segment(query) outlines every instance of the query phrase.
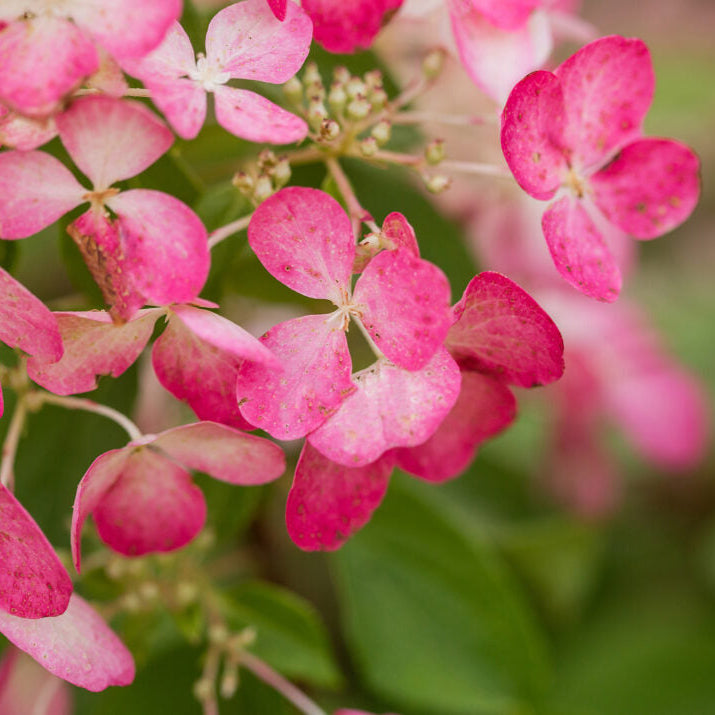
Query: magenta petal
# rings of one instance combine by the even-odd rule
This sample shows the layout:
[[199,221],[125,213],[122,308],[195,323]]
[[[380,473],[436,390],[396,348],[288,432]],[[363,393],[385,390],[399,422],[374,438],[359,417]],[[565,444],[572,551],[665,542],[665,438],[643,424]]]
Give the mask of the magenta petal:
[[308,127],[303,119],[283,109],[264,97],[252,91],[225,86],[219,86],[214,91],[216,120],[224,129],[237,136],[253,142],[266,142],[276,144],[285,144],[300,141],[307,135]]
[[142,172],[167,151],[173,142],[173,136],[165,124],[141,103],[105,96],[97,95],[78,98],[67,111],[58,116],[56,120],[61,140],[75,163],[92,182],[95,189],[102,191],[118,181],[130,178]]
[[203,526],[206,516],[206,506],[202,491],[193,482],[190,474],[167,458],[147,448],[137,448],[125,459],[119,476],[105,493],[92,513],[100,538],[115,551],[127,556],[139,556],[147,553],[171,551],[180,548],[193,539]]
[[246,486],[264,484],[274,480],[281,476],[285,469],[285,458],[282,448],[264,438],[244,433],[227,426],[211,422],[200,422],[171,429],[158,435],[153,443],[175,461],[190,469],[206,473],[215,478],[233,484]]
[[326,298],[339,305],[344,302],[349,290],[355,251],[355,246],[350,220],[337,201],[322,191],[301,187],[289,187],[281,190],[259,205],[253,215],[248,228],[249,244],[265,268],[278,280],[297,292],[312,298]]
[[562,337],[556,325],[536,301],[515,283],[501,274],[490,272],[483,272],[473,278],[465,290],[463,297],[454,307],[455,324],[450,328],[447,340],[447,347],[455,358],[468,369],[485,373],[505,382],[525,387],[547,384],[561,377],[564,367]]
[[371,260],[356,284],[353,302],[359,311],[363,323],[378,347],[386,357],[397,365],[409,370],[418,370],[427,364],[444,341],[451,323],[449,282],[441,270],[433,264],[417,257],[408,250],[403,249],[395,251],[384,251]]
[[56,394],[67,395],[94,390],[97,386],[97,375],[119,376],[134,363],[151,336],[155,322],[161,311],[155,310],[144,310],[134,319],[121,325],[114,324],[108,314],[101,311],[55,314],[64,346],[64,354],[59,362],[49,363],[33,356],[27,363],[28,374],[32,380]]
[[386,457],[366,466],[353,468],[330,461],[306,442],[297,465],[293,483],[287,499],[286,512],[287,530],[294,543],[300,548],[308,551],[337,549],[355,532],[364,526],[381,502],[386,492],[393,467],[392,459]]
[[274,15],[278,20],[283,21],[286,15],[287,5],[288,0],[267,0],[269,6]]
[[394,250],[402,248],[407,250],[417,257],[420,256],[419,248],[414,230],[407,220],[404,215],[398,212],[392,212],[384,219],[381,229],[381,241],[384,246],[390,250]]
[[277,84],[286,82],[298,72],[307,57],[312,37],[312,23],[306,12],[293,2],[283,3],[284,18],[282,22],[276,19],[264,0],[246,0],[230,5],[217,13],[210,22],[206,37],[207,62],[234,78],[255,80]]
[[654,238],[674,228],[687,219],[697,203],[699,195],[699,160],[690,148],[672,140],[646,138],[636,141],[628,145],[605,167],[590,177],[590,184],[594,192],[594,201],[609,220],[621,229],[640,239]]
[[562,86],[566,115],[564,142],[572,151],[572,158],[576,169],[585,169],[602,162],[616,150],[640,135],[643,121],[652,101],[655,80],[649,50],[641,40],[613,35],[601,38],[585,46],[559,66],[555,72]]
[[587,296],[606,302],[612,302],[616,300],[620,291],[622,282],[619,268],[602,235],[579,201],[569,196],[565,196],[549,206],[543,215],[542,224],[544,235],[556,268],[565,280]]
[[27,653],[50,672],[79,687],[95,692],[103,690],[112,685],[128,685],[134,680],[135,670],[133,658],[124,645],[96,611],[77,594],[73,594],[67,609],[61,616],[34,620],[20,618],[0,612],[0,631],[17,647]]
[[98,57],[95,47],[75,25],[65,19],[43,14],[28,20],[20,20],[11,23],[0,31],[0,100],[18,113],[37,117],[46,116],[58,110],[64,97],[76,88],[84,78],[92,74],[98,68]]
[[463,371],[460,394],[453,408],[431,437],[421,444],[413,447],[395,449],[390,453],[396,458],[396,466],[427,481],[440,482],[456,477],[466,469],[474,458],[478,445],[507,428],[516,416],[516,401],[509,388],[496,379],[477,373]]
[[174,197],[159,191],[135,189],[120,194],[110,199],[106,204],[119,215],[117,220],[133,282],[137,288],[150,302],[162,305],[191,301],[200,293],[208,274],[210,260],[208,246],[207,232],[202,222],[190,208]]
[[4,616],[3,611],[27,620],[59,615],[66,611],[73,588],[70,578],[49,542],[36,523],[20,503],[8,489],[0,484],[0,565],[0,617]]
[[564,104],[560,83],[553,73],[540,70],[527,76],[516,85],[509,96],[502,114],[501,143],[505,159],[520,186],[530,195],[539,199],[548,199],[552,197],[560,185],[567,169],[565,151],[560,147],[563,130]]
[[339,410],[308,437],[309,442],[325,456],[332,460],[348,466],[364,466],[378,459],[384,452],[395,447],[414,446],[427,440],[437,429],[457,400],[460,388],[460,370],[445,349],[440,349],[426,367],[418,371],[408,371],[381,361],[353,376],[357,390],[343,402]]
[[62,341],[54,314],[36,297],[4,270],[0,268],[0,340],[11,347],[18,348],[28,354],[50,362],[56,362],[62,355],[63,350]]
[[0,237],[7,239],[25,238],[52,224],[63,215],[84,201],[87,190],[78,183],[72,174],[60,161],[46,153],[38,151],[20,152],[16,150],[0,153]]
[[270,329],[260,340],[283,362],[283,372],[257,363],[245,362],[240,369],[237,392],[241,414],[251,423],[277,438],[287,440],[302,437],[320,425],[354,389],[351,379],[351,361],[344,330],[326,315],[310,315],[281,323]]

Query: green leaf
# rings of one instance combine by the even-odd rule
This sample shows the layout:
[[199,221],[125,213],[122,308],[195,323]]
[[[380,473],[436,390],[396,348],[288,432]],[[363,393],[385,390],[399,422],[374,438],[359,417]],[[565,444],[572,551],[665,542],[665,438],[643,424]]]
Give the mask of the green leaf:
[[471,530],[460,529],[458,519],[444,505],[438,508],[431,497],[436,487],[411,483],[408,487],[406,477],[394,480],[388,497],[369,526],[333,557],[344,621],[352,654],[370,689],[409,710],[445,714],[510,713],[539,698],[550,677],[542,636],[517,586],[496,554]]

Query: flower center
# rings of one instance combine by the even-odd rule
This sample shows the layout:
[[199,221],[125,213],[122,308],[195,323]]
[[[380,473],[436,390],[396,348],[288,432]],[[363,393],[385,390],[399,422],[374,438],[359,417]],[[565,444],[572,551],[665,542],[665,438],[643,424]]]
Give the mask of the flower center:
[[104,189],[98,189],[88,192],[83,195],[83,199],[90,202],[93,208],[102,207],[106,202],[108,200],[120,193],[120,189],[112,187]]
[[221,68],[209,63],[208,59],[200,53],[197,60],[197,69],[189,74],[189,78],[201,84],[205,91],[212,92],[221,85],[226,84],[231,77],[229,73],[221,70]]
[[585,181],[575,170],[571,168],[565,178],[563,185],[570,190],[580,199],[584,197],[585,193]]

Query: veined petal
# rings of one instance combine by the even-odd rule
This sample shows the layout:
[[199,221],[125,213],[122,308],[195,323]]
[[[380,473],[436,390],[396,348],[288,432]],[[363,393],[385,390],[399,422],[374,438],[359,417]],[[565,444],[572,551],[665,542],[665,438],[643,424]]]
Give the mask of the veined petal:
[[206,92],[200,83],[190,79],[184,78],[163,80],[152,78],[144,81],[146,88],[150,91],[152,100],[161,111],[179,136],[185,139],[192,139],[197,136],[203,125],[206,117],[207,105]]
[[259,205],[252,217],[248,229],[249,244],[265,268],[278,280],[297,292],[312,298],[326,298],[339,305],[344,302],[349,290],[355,251],[355,247],[350,220],[337,201],[322,191],[301,187],[290,187],[281,190]]
[[612,302],[616,300],[620,291],[622,281],[620,271],[615,260],[598,229],[579,201],[566,195],[549,206],[543,216],[542,223],[545,238],[556,267],[564,279],[585,295],[606,302]]
[[409,370],[418,370],[425,366],[443,343],[451,323],[449,282],[441,270],[433,264],[417,257],[409,250],[402,249],[394,251],[384,251],[372,259],[357,281],[353,301],[358,308],[364,325],[378,347],[386,357],[397,365]]
[[61,616],[32,620],[21,618],[0,612],[0,632],[17,647],[25,652],[53,674],[77,686],[93,692],[98,692],[112,685],[128,685],[134,680],[135,668],[132,656],[116,635],[93,608],[77,594],[73,594],[67,609]]
[[140,103],[101,95],[80,97],[56,119],[61,140],[75,163],[91,181],[95,189],[104,190],[116,182],[133,177],[143,171],[167,151],[173,142],[173,137],[170,131],[158,117]]
[[160,44],[148,54],[139,58],[122,60],[122,67],[127,73],[140,79],[144,82],[156,80],[170,80],[189,75],[196,70],[195,54],[189,37],[184,29],[178,22],[174,22],[169,28]]
[[78,183],[72,174],[59,160],[48,154],[38,151],[9,151],[0,153],[0,237],[4,239],[25,238],[52,224],[63,215],[84,201],[87,190]]
[[267,6],[266,0],[245,0],[230,5],[217,13],[210,22],[206,37],[207,62],[235,78],[255,80],[277,84],[286,82],[297,73],[307,56],[312,38],[313,27],[310,19],[304,10],[293,2],[284,3],[285,16],[281,23]]
[[286,520],[288,533],[295,544],[300,548],[308,551],[337,549],[355,532],[364,526],[381,502],[386,492],[393,467],[392,459],[386,457],[366,466],[351,468],[328,459],[306,441],[296,468],[294,480],[288,496],[286,508]]
[[525,387],[547,384],[561,377],[564,369],[563,342],[559,329],[537,302],[515,283],[501,274],[490,272],[484,272],[472,278],[462,298],[454,307],[455,321],[449,331],[446,344],[454,358],[468,369],[484,373],[505,382]]
[[353,467],[363,466],[375,461],[388,450],[397,447],[419,445],[433,434],[455,404],[460,391],[460,372],[457,365],[443,347],[422,370],[408,371],[381,361],[353,376],[357,390],[343,402],[338,411],[308,437],[309,442],[325,456],[338,463]]
[[277,438],[287,440],[302,437],[320,425],[355,388],[350,378],[351,362],[344,330],[326,315],[310,315],[281,323],[270,329],[260,340],[284,363],[282,371],[257,363],[244,362],[239,372],[237,395],[241,413],[250,423]]
[[56,125],[53,118],[41,119],[31,119],[12,112],[0,106],[0,146],[4,146],[21,151],[27,151],[38,148],[49,141],[57,135]]
[[390,250],[405,249],[412,253],[416,258],[420,256],[419,248],[414,230],[407,220],[404,215],[398,212],[392,212],[386,216],[381,228],[381,240],[385,247]]
[[276,144],[285,144],[300,141],[307,135],[308,127],[303,119],[279,106],[262,96],[252,91],[225,86],[219,86],[214,90],[216,119],[219,124],[232,134],[253,142],[266,142]]
[[621,229],[639,239],[655,238],[671,230],[686,220],[693,210],[699,198],[699,160],[690,148],[673,140],[648,138],[635,141],[622,149],[612,162],[590,177],[590,184],[594,192],[594,201],[608,219]]
[[451,0],[451,4],[458,7],[462,6],[464,10],[472,9],[481,13],[491,24],[504,30],[516,30],[525,24],[532,11],[541,4],[541,0],[500,0],[496,2],[492,0]]

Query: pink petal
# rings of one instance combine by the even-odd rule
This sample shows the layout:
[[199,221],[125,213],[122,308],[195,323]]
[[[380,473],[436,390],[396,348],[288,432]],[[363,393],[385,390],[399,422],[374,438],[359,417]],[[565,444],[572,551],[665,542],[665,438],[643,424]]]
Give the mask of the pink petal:
[[278,20],[282,21],[285,19],[287,8],[287,4],[288,0],[267,0],[269,6],[274,15]]
[[418,370],[425,366],[443,343],[451,322],[449,281],[438,267],[413,255],[410,251],[403,249],[395,251],[384,251],[371,260],[356,284],[353,302],[358,307],[363,324],[379,348],[387,358],[399,366],[409,370]]
[[98,57],[94,46],[75,25],[62,18],[42,14],[31,19],[12,22],[0,31],[0,100],[19,113],[36,117],[46,116],[59,110],[63,98],[76,88],[86,76],[90,75],[98,68]]
[[456,477],[473,462],[478,445],[507,428],[516,417],[516,401],[510,390],[502,383],[490,377],[473,372],[462,372],[461,390],[455,405],[433,435],[420,445],[406,448],[399,448],[390,453],[396,458],[396,466],[429,482],[440,482]]
[[232,134],[253,142],[266,142],[276,144],[285,144],[300,141],[307,135],[308,127],[304,120],[252,91],[225,86],[219,86],[214,90],[216,119],[219,124]]
[[210,260],[208,246],[207,232],[202,222],[190,208],[174,197],[159,191],[137,189],[124,192],[111,198],[106,204],[118,215],[118,224],[133,282],[139,291],[151,302],[161,305],[191,301],[200,293],[208,274]]
[[349,3],[342,0],[302,0],[302,5],[314,23],[314,39],[327,50],[334,53],[349,53],[370,47],[375,37],[394,10],[400,7],[404,0],[353,0]]
[[116,182],[130,178],[142,172],[167,151],[173,142],[173,137],[169,129],[148,109],[141,103],[100,95],[82,97],[75,101],[68,110],[58,116],[56,120],[61,140],[75,163],[90,180],[96,190],[104,190]]
[[93,608],[77,594],[73,594],[67,609],[61,616],[34,620],[23,619],[0,612],[0,630],[14,645],[27,653],[51,673],[77,686],[93,692],[98,692],[112,685],[128,685],[134,680],[135,668],[132,656],[116,635]]
[[385,247],[391,250],[401,249],[405,249],[412,253],[416,258],[420,256],[419,248],[414,230],[407,220],[404,215],[398,212],[392,212],[384,219],[381,229],[381,241]]
[[602,235],[579,201],[569,196],[565,196],[548,207],[542,218],[542,228],[556,268],[565,280],[587,296],[606,302],[614,302],[618,296],[622,282],[619,268]]
[[285,457],[281,448],[267,439],[244,433],[227,426],[211,422],[200,422],[171,429],[158,435],[153,443],[175,461],[190,469],[205,473],[215,478],[232,484],[246,486],[264,484],[274,480],[281,476],[285,470]]
[[202,491],[193,482],[189,473],[165,457],[147,448],[140,448],[130,453],[122,465],[120,475],[103,495],[92,513],[100,538],[112,549],[126,556],[140,556],[147,553],[172,551],[180,548],[192,540],[202,528],[206,517],[206,506]]
[[426,441],[436,430],[456,402],[460,388],[460,370],[445,349],[440,349],[427,366],[418,371],[408,371],[381,361],[353,376],[357,390],[343,402],[338,411],[308,437],[309,442],[329,459],[351,467],[363,466],[375,461],[390,448],[414,446]]
[[344,331],[328,315],[310,315],[281,323],[270,329],[260,340],[283,362],[283,372],[260,364],[245,362],[239,372],[237,394],[241,413],[250,423],[277,438],[287,440],[302,437],[320,425],[354,389],[350,378],[351,362]]
[[122,66],[125,71],[143,81],[150,80],[169,80],[187,76],[196,71],[195,55],[191,41],[186,32],[178,22],[174,22],[167,31],[162,42],[150,53],[136,59],[122,60]]
[[496,2],[490,0],[452,0],[455,6],[462,5],[465,9],[470,8],[483,14],[489,22],[495,26],[505,30],[517,30],[528,20],[530,13],[541,4],[540,0],[500,0]]
[[101,46],[97,46],[99,61],[99,66],[96,72],[91,75],[84,83],[87,88],[99,90],[102,93],[119,99],[128,93],[129,87],[121,68],[115,59]]
[[36,297],[4,270],[0,268],[0,340],[11,347],[21,349],[26,353],[50,362],[56,362],[62,355],[63,347],[56,319],[50,310]]
[[468,369],[485,373],[505,382],[525,387],[547,384],[561,377],[564,369],[562,336],[555,324],[538,303],[514,282],[499,273],[485,272],[478,275],[469,283],[461,300],[454,307],[455,324],[450,328],[446,345],[455,358]]
[[548,22],[543,12],[534,13],[525,24],[514,30],[506,30],[495,27],[478,11],[461,11],[450,3],[450,17],[452,29],[461,62],[473,82],[489,96],[502,105],[515,83],[529,72],[542,66],[550,53],[552,46],[552,38]]
[[312,37],[312,23],[306,12],[293,2],[283,3],[285,18],[282,22],[276,19],[264,0],[246,0],[230,5],[217,13],[210,22],[206,37],[207,62],[234,78],[254,80],[278,84],[286,82],[298,72],[307,57]]
[[207,108],[206,92],[201,85],[193,80],[183,79],[167,80],[150,79],[145,80],[145,85],[151,93],[152,100],[164,114],[171,125],[179,136],[185,139],[192,139],[196,137],[204,124]]
[[119,376],[133,364],[150,339],[159,310],[144,310],[134,319],[121,325],[114,324],[108,314],[101,311],[55,314],[64,345],[64,354],[59,362],[49,363],[34,357],[27,362],[28,374],[32,380],[56,394],[66,395],[90,391],[97,388],[97,375]]
[[69,575],[37,524],[10,491],[5,486],[0,485],[0,561],[0,619],[7,613],[25,619],[34,619],[50,616],[57,616],[66,611],[73,588]]
[[173,306],[168,326],[153,346],[152,357],[155,372],[162,385],[177,398],[187,402],[201,420],[212,420],[242,429],[254,429],[240,414],[236,396],[236,384],[239,368],[246,359],[280,369],[280,363],[262,343],[234,323],[214,313],[187,306]]
[[561,184],[567,169],[565,152],[561,147],[561,139],[563,132],[563,96],[559,81],[551,72],[538,71],[530,74],[516,85],[509,96],[502,114],[501,143],[504,156],[515,178],[524,191],[537,199],[550,199]]
[[572,159],[577,169],[585,169],[603,162],[617,150],[641,135],[643,121],[652,101],[655,80],[649,50],[641,40],[611,35],[590,43],[566,60],[555,72],[561,83],[566,113],[564,142],[573,152]]
[[286,520],[288,532],[294,543],[300,548],[308,551],[337,549],[354,533],[365,525],[381,502],[386,492],[393,467],[393,461],[388,457],[363,467],[351,468],[331,461],[306,442],[297,465],[293,484],[288,496],[286,508]]
[[612,223],[637,238],[646,239],[657,237],[681,224],[691,214],[699,198],[699,160],[692,150],[686,146],[671,140],[649,138],[636,141],[623,148],[611,163],[590,177],[590,184],[594,191],[594,201]]
[[355,247],[350,220],[337,201],[322,191],[301,187],[289,187],[281,190],[259,205],[253,215],[248,228],[249,244],[269,273],[293,290],[312,298],[327,298],[337,304],[343,303],[349,289],[355,252]]
[[45,144],[57,135],[56,125],[53,118],[43,119],[31,119],[14,113],[0,106],[0,146],[4,146],[22,151],[29,151]]
[[84,201],[87,190],[78,183],[72,174],[60,161],[46,153],[37,151],[20,152],[8,151],[0,154],[0,237],[7,239],[25,238],[52,224],[63,215]]

